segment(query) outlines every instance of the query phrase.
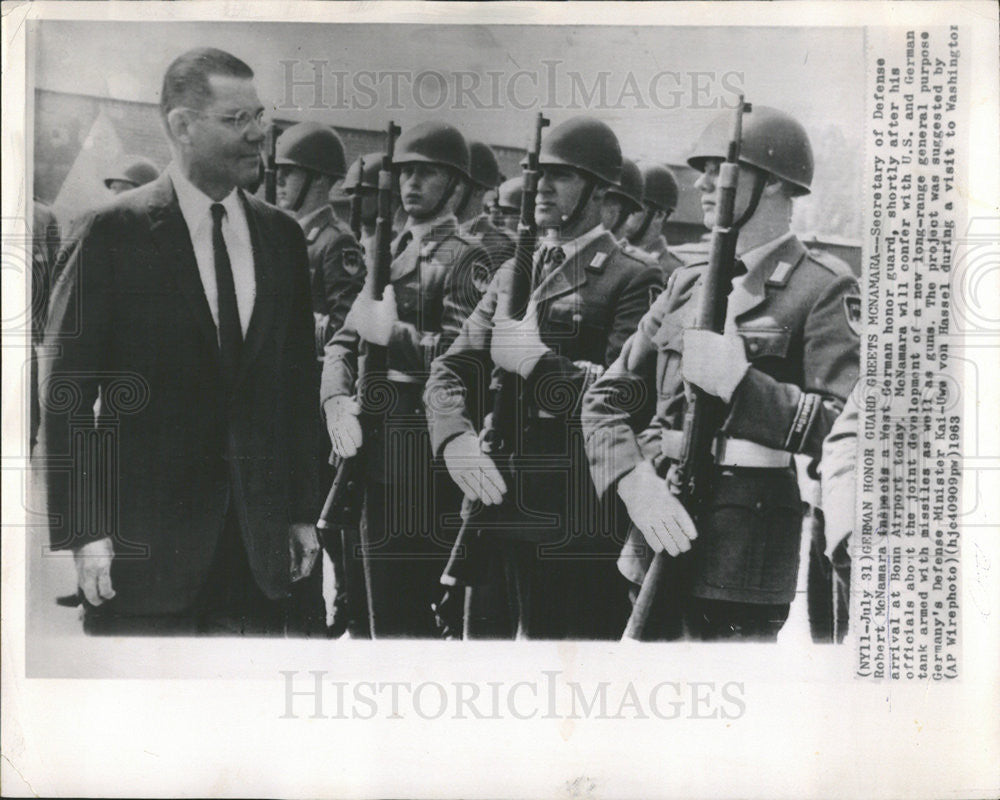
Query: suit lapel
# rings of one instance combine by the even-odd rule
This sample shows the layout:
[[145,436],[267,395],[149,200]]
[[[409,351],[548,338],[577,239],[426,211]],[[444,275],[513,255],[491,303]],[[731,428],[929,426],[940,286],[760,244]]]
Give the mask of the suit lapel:
[[277,285],[275,272],[278,259],[273,236],[264,221],[242,191],[240,195],[249,228],[254,262],[254,270],[256,289],[253,309],[241,353],[236,382],[242,381],[271,329],[277,302]]
[[192,244],[192,240],[179,205],[169,176],[164,174],[157,180],[147,207],[151,237],[162,256],[162,260],[185,302],[197,328],[216,359],[218,358],[218,341],[216,328],[205,293]]

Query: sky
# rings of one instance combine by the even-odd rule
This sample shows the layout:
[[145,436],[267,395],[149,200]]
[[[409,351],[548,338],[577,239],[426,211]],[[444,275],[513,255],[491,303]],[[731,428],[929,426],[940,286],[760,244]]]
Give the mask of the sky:
[[[255,70],[260,97],[276,116],[292,119],[316,119],[344,127],[382,129],[391,118],[405,127],[427,119],[443,119],[457,125],[468,137],[501,145],[526,146],[535,112],[541,110],[556,123],[582,112],[605,120],[617,132],[625,154],[638,159],[683,160],[706,123],[742,90],[751,102],[779,107],[798,117],[812,134],[835,124],[849,141],[860,141],[864,110],[864,43],[862,29],[834,28],[628,27],[513,25],[426,25],[185,22],[107,23],[47,21],[33,24],[37,88],[156,103],[163,72],[174,56],[193,46],[215,46],[239,56]],[[289,89],[289,79],[306,83]]]

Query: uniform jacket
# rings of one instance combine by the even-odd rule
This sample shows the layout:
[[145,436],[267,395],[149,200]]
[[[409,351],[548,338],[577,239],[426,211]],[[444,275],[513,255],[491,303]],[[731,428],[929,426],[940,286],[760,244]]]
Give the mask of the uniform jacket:
[[317,327],[316,332],[318,354],[322,357],[324,344],[331,334],[341,328],[352,303],[363,285],[365,272],[364,261],[360,247],[347,225],[336,216],[331,206],[322,206],[320,211],[305,220],[304,230],[308,251],[312,305]]
[[835,548],[853,532],[856,506],[856,495],[858,428],[859,409],[856,390],[849,396],[841,414],[834,423],[824,443],[821,471],[822,506],[825,520],[826,556],[831,559]]
[[[579,416],[579,400],[586,385],[615,358],[649,305],[649,289],[658,282],[658,272],[624,254],[611,235],[604,232],[541,281],[531,294],[538,308],[541,339],[551,350],[541,358],[525,382],[526,395],[535,409],[556,418]],[[491,372],[490,345],[493,315],[500,295],[508,293],[514,265],[510,262],[499,271],[485,296],[469,317],[451,348],[433,364],[426,392],[429,396],[462,398],[463,402],[432,404],[431,431],[435,453],[439,453],[450,438],[474,428],[466,408],[482,406],[488,386],[482,379]]]
[[646,263],[657,264],[661,270],[664,284],[668,281],[671,274],[683,265],[682,261],[670,251],[665,238],[661,235],[652,248],[644,249],[631,245],[625,250]]
[[482,285],[482,290],[485,290],[493,273],[504,263],[513,256],[516,243],[514,237],[508,231],[497,228],[485,214],[463,223],[460,227],[461,232],[468,237],[474,237],[488,253],[490,258],[491,271]]
[[[836,259],[808,251],[792,236],[765,259],[729,296],[729,319],[743,339],[750,369],[735,391],[720,433],[727,437],[748,440],[774,449],[820,457],[823,442],[859,373],[858,286],[848,267]],[[593,478],[599,494],[604,494],[643,459],[658,460],[661,430],[681,430],[685,403],[681,368],[684,329],[693,325],[705,265],[692,265],[676,272],[614,364],[593,386],[583,401],[583,427]],[[786,576],[769,588],[785,597],[789,570],[778,567],[772,573]],[[626,574],[634,580],[642,580],[647,552]],[[798,560],[797,543],[794,551],[782,546],[782,558]],[[631,543],[646,551],[640,536],[634,530]]]
[[[235,510],[253,574],[268,597],[281,598],[289,587],[289,523],[316,521],[314,351],[305,242],[299,226],[287,215],[241,192],[254,254],[256,296],[233,392],[227,397],[220,383],[218,339],[185,222],[168,174],[120,197],[110,205],[88,215],[74,235],[66,267],[53,290],[46,341],[55,353],[42,374],[44,451],[52,547],[65,548],[108,535],[115,537],[112,579],[118,596],[112,601],[121,613],[168,613],[188,608],[205,581],[228,508]],[[95,432],[93,406],[100,393],[102,414]]]

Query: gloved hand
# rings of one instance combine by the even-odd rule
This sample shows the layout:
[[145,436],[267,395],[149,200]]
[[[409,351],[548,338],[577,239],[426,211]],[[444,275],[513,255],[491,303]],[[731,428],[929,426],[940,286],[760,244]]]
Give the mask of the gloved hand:
[[350,312],[351,320],[360,337],[374,345],[384,346],[388,344],[395,324],[398,320],[394,290],[391,285],[386,287],[381,301],[374,300],[370,285],[366,284],[365,288],[358,296]]
[[110,600],[116,595],[111,582],[111,566],[114,555],[111,537],[106,537],[85,544],[74,550],[74,565],[76,569],[78,584],[88,602],[94,606],[99,606],[106,600]]
[[735,334],[721,335],[708,330],[688,329],[684,331],[682,373],[685,380],[728,403],[749,368],[742,338]]
[[494,316],[491,343],[491,356],[495,365],[508,372],[515,373],[527,378],[531,373],[540,358],[548,352],[549,348],[542,342],[538,326],[536,305],[533,301],[528,303],[523,320],[516,320],[506,316],[499,308]]
[[360,448],[363,440],[362,431],[358,417],[361,409],[356,400],[345,395],[340,395],[329,398],[324,405],[324,411],[327,423],[328,431],[334,453],[343,458],[348,458],[354,456]]
[[292,582],[296,582],[309,576],[314,568],[320,553],[320,545],[314,524],[294,523],[289,526],[290,576]]
[[697,531],[693,522],[678,498],[670,490],[666,481],[659,477],[650,462],[644,461],[619,480],[617,490],[625,505],[630,518],[655,552],[667,551],[673,557],[690,550],[691,543],[697,536]]
[[443,451],[443,458],[450,475],[453,480],[469,499],[481,501],[485,505],[494,505],[500,503],[506,491],[506,484],[490,457],[483,452],[478,437],[471,433],[463,433],[448,442]]

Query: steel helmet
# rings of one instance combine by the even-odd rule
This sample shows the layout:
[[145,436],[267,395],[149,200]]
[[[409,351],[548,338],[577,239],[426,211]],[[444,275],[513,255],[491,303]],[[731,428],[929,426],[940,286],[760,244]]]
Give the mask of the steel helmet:
[[499,186],[497,200],[497,205],[504,208],[520,209],[523,190],[523,178],[519,176],[505,181]]
[[673,211],[677,206],[679,195],[679,188],[675,177],[671,170],[665,166],[657,163],[642,163],[640,167],[643,183],[642,199],[644,204],[651,206],[658,210],[669,212]]
[[412,163],[423,163],[434,164],[452,168],[468,179],[470,175],[470,153],[469,148],[463,136],[455,127],[443,122],[426,122],[417,125],[402,134],[396,143],[393,166],[398,167]]
[[623,197],[634,204],[636,208],[641,208],[643,195],[643,177],[637,164],[629,158],[622,158],[621,179],[616,186],[608,190],[608,194],[616,194]]
[[483,142],[473,141],[469,143],[470,159],[470,176],[473,183],[484,189],[495,189],[502,179],[497,158],[492,149]]
[[275,164],[280,165],[290,165],[309,170],[335,178],[343,177],[346,172],[346,161],[344,147],[340,138],[332,128],[316,122],[302,122],[288,128],[278,137],[275,148]]
[[[754,104],[751,111],[743,116],[743,123],[740,162],[765,171],[781,179],[795,188],[795,195],[809,194],[814,168],[813,154],[807,133],[801,124],[785,112],[770,107]],[[690,166],[703,172],[706,159],[724,159],[727,153],[732,126],[732,114],[726,113],[718,116],[706,127],[688,160]]]
[[617,185],[622,178],[622,157],[619,142],[613,131],[603,122],[592,117],[578,116],[570,119],[555,127],[542,142],[539,158],[539,165],[565,165],[581,171],[606,184]]
[[123,156],[104,180],[104,185],[109,188],[112,181],[119,181],[131,184],[135,188],[151,182],[159,176],[159,170],[152,161],[144,157],[138,156]]
[[[378,190],[378,175],[384,153],[376,151],[361,156],[352,163],[348,170],[340,188],[345,193],[350,193],[359,188],[368,188],[374,190]],[[361,162],[365,163],[362,173]]]

